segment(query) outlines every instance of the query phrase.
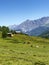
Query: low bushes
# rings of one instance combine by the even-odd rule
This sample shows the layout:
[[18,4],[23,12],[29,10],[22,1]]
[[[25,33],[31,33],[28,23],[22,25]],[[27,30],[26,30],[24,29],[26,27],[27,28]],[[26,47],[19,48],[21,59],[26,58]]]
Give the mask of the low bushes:
[[38,61],[40,62],[35,62],[34,65],[47,65],[43,62],[42,62]]

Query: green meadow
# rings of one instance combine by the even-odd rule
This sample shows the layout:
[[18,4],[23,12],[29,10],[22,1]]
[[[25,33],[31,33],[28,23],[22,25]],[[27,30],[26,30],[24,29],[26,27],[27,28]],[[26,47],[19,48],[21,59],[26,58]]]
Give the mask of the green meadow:
[[21,34],[16,34],[12,37],[2,38],[0,33],[0,65],[49,65],[49,39],[46,39],[38,37],[33,37]]

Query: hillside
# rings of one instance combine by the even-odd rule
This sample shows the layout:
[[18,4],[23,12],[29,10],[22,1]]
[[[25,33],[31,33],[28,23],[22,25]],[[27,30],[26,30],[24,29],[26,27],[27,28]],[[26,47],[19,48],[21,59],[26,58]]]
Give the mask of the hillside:
[[37,28],[33,30],[31,30],[30,32],[26,32],[31,36],[38,36],[43,34],[47,31],[49,30],[49,27],[42,26]]
[[38,37],[33,37],[21,34],[17,34],[13,36],[15,37],[2,39],[1,37],[1,33],[0,35],[0,65],[38,65],[36,64],[41,65],[49,65],[49,39],[46,39]]
[[44,31],[42,34],[41,34],[38,36],[45,38],[49,38],[49,30]]

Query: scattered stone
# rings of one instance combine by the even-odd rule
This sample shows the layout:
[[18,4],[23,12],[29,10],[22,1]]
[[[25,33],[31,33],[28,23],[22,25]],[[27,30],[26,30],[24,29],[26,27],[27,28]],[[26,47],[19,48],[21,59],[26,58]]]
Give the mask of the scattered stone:
[[39,48],[39,46],[36,46],[36,48]]

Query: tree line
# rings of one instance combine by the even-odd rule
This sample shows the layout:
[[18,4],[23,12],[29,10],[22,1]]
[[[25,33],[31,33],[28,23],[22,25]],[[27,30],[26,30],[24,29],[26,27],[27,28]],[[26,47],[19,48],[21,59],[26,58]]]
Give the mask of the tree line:
[[6,38],[7,37],[7,33],[13,33],[13,34],[17,32],[14,30],[10,30],[8,27],[4,26],[0,26],[0,32],[2,32],[2,38]]

